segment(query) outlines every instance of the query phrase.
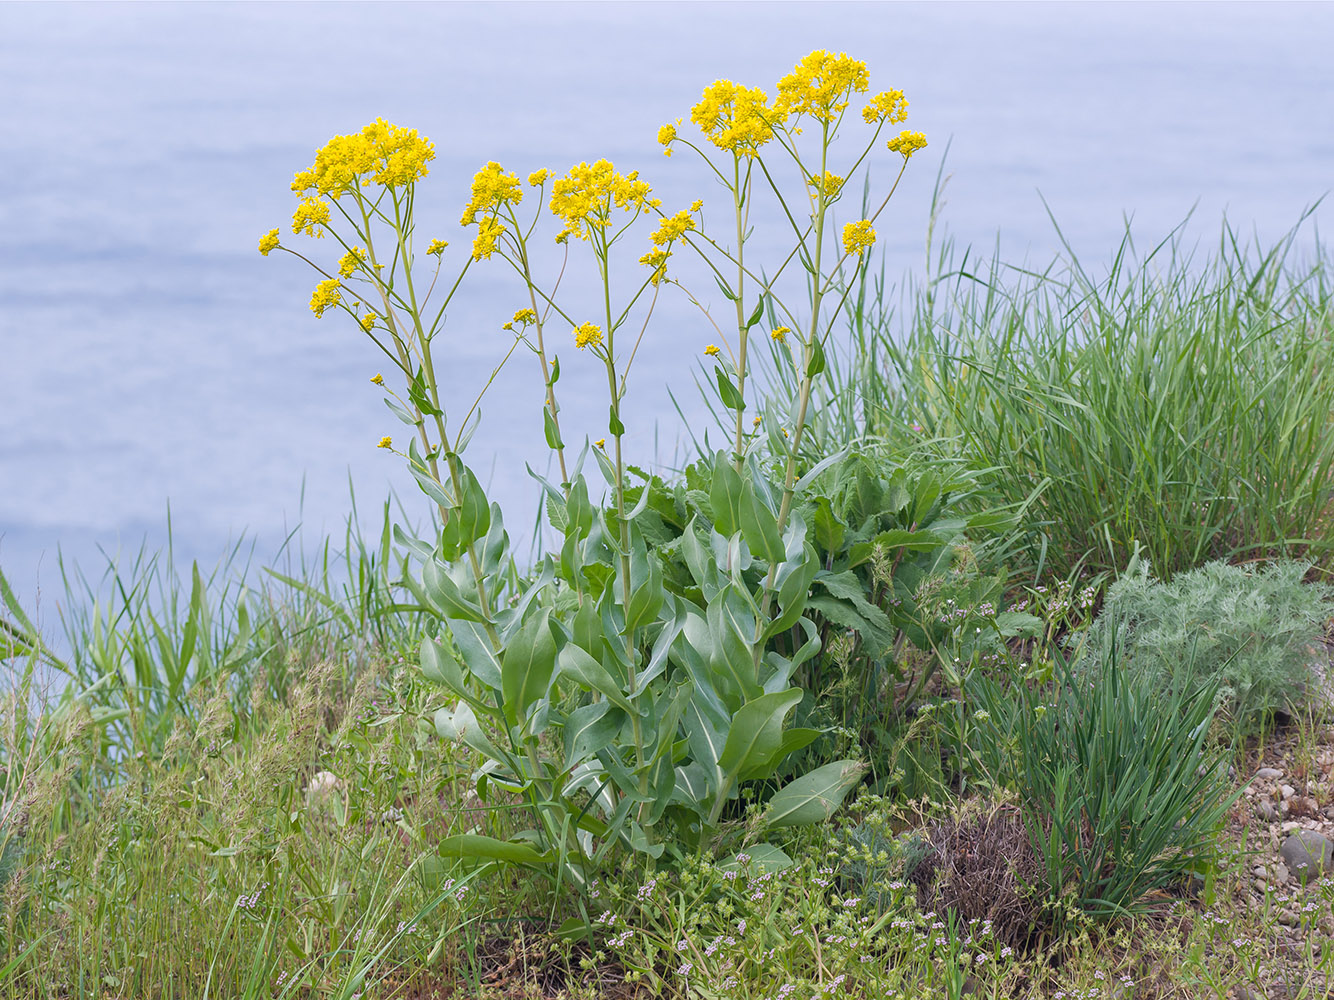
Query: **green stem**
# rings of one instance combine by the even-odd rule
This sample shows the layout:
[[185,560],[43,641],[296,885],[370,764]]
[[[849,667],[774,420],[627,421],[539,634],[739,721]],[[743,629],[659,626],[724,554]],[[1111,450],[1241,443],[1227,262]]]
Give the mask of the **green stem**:
[[[793,504],[798,456],[804,430],[814,378],[809,372],[820,327],[819,317],[823,293],[820,268],[823,248],[824,225],[827,202],[822,183],[818,194],[815,225],[815,248],[812,263],[812,304],[810,324],[802,356],[802,373],[799,392],[799,406],[796,424],[793,429],[786,462],[783,494],[777,519],[777,529],[780,536],[785,531]],[[752,653],[754,675],[758,684],[764,631],[768,624],[777,570],[775,563],[770,565],[763,587],[763,594]],[[819,177],[823,178],[826,171],[829,140],[829,125],[824,123]]]
[[[743,198],[740,175],[740,156],[734,153],[734,173],[732,189],[734,198],[734,209],[737,243],[737,284],[734,304],[736,309],[739,344],[737,370],[737,384],[738,396],[742,404],[736,411],[736,421],[734,451],[734,466],[738,474],[742,471],[744,420],[744,390],[747,368],[748,336],[744,300],[744,285],[746,274],[744,263],[744,223],[742,213]],[[747,186],[749,182],[749,170],[747,176]]]
[[[630,533],[625,513],[624,490],[624,469],[622,441],[624,426],[620,410],[621,396],[617,384],[614,355],[614,331],[610,301],[609,242],[598,246],[604,293],[604,310],[607,327],[606,369],[608,376],[611,410],[615,420],[615,427],[610,428],[614,439],[615,482],[614,489],[619,535],[623,610],[626,617],[626,631],[625,636],[627,673],[630,690],[635,689],[637,680],[636,663],[635,630],[629,619],[631,592]],[[640,794],[648,795],[648,776],[645,766],[642,725],[637,711],[632,716],[637,769],[640,773]],[[643,803],[640,808],[641,817],[648,803]]]

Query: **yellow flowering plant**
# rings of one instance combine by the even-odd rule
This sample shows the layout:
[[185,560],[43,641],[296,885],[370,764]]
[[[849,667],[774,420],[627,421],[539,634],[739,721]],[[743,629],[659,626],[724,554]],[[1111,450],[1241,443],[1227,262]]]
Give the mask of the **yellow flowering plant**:
[[[646,180],[605,160],[527,175],[537,206],[521,214],[526,184],[494,160],[475,173],[460,224],[474,231],[470,248],[438,306],[428,309],[449,243],[435,238],[425,250],[434,268],[424,294],[415,273],[413,199],[435,151],[428,140],[382,120],[329,142],[291,185],[300,198],[292,231],[319,240],[331,234],[343,251],[328,270],[268,232],[258,250],[284,249],[312,263],[323,277],[310,303],[317,316],[336,308],[350,314],[405,379],[402,394],[375,377],[391,410],[413,430],[404,458],[440,514],[439,537],[429,542],[395,530],[404,551],[404,584],[441,626],[421,647],[420,668],[453,699],[433,719],[438,733],[480,754],[477,794],[498,788],[525,801],[535,828],[510,842],[473,834],[443,842],[439,852],[527,866],[583,892],[597,870],[628,854],[653,862],[747,842],[746,853],[766,864],[782,863],[782,851],[756,840],[764,830],[826,819],[863,775],[857,761],[836,760],[785,783],[746,827],[731,823],[744,783],[774,777],[781,763],[820,734],[785,724],[803,694],[792,678],[822,648],[818,630],[805,613],[812,583],[824,571],[795,499],[822,468],[798,469],[812,382],[823,372],[832,294],[850,285],[843,270],[864,268],[879,210],[834,234],[833,207],[888,125],[902,121],[908,105],[898,90],[874,95],[860,113],[870,137],[861,154],[834,163],[833,144],[855,98],[869,89],[866,66],[846,56],[815,51],[777,82],[775,96],[723,80],[709,86],[688,114],[706,142],[684,138],[675,123],[657,132],[668,154],[682,144],[694,150],[732,197],[728,237],[706,231],[701,200],[680,211],[665,212]],[[669,259],[684,248],[699,256],[736,312],[734,337],[715,326],[697,348],[711,364],[720,401],[736,414],[732,446],[674,491],[654,476],[635,486],[625,444],[629,377],[663,291],[678,288],[709,317],[707,307],[669,272]],[[477,421],[482,393],[521,344],[539,359],[545,439],[560,469],[560,483],[543,482],[548,519],[560,542],[519,581],[500,514],[461,457]],[[461,420],[447,418],[431,350],[446,307],[474,264],[507,264],[526,299],[503,325],[514,338]],[[559,344],[604,369],[608,395],[606,432],[571,461],[558,415]],[[790,359],[801,379],[797,402],[785,421],[771,412],[746,424],[749,335],[768,311],[771,345]],[[793,251],[761,268],[747,251],[754,206],[767,193],[795,235]],[[600,281],[597,299],[572,301],[559,288],[567,266],[591,267]],[[786,305],[778,286],[794,260],[808,273],[809,310]],[[564,255],[553,281],[541,272],[537,239],[553,239]],[[596,502],[581,467],[591,453],[610,491],[606,505]],[[613,265],[627,253],[641,268],[623,289]],[[784,193],[785,170],[807,202],[796,211]],[[777,483],[766,473],[765,446],[784,471]],[[898,138],[903,166],[921,143]],[[819,134],[813,149],[802,128]]]
[[[735,305],[735,353],[727,342],[731,363],[719,358],[713,372],[720,404],[735,412],[733,463],[740,474],[749,439],[744,417],[751,332],[767,310],[787,321],[770,335],[785,350],[791,333],[801,353],[789,353],[799,378],[795,406],[785,422],[770,414],[766,441],[772,453],[784,457],[785,471],[775,524],[780,535],[786,529],[798,480],[799,459],[814,379],[823,372],[831,318],[839,313],[877,236],[872,226],[895,192],[912,153],[927,144],[921,133],[904,133],[885,145],[903,158],[889,191],[869,217],[844,226],[840,246],[831,246],[832,210],[846,186],[846,179],[866,164],[886,127],[906,120],[908,103],[900,89],[874,94],[861,110],[862,122],[874,128],[858,143],[841,175],[831,169],[835,143],[855,95],[869,91],[869,72],[864,62],[818,49],[807,56],[777,82],[775,99],[770,104],[764,91],[720,81],[706,88],[690,115],[711,145],[731,155],[719,166],[705,145],[683,138],[675,127],[663,128],[658,137],[669,153],[674,145],[685,145],[697,153],[731,195],[733,224],[731,249],[702,232],[686,240],[710,268],[723,295]],[[795,237],[793,251],[772,269],[761,272],[745,259],[751,212],[761,186],[772,196]],[[789,307],[776,288],[794,259],[808,273],[809,309]],[[797,171],[806,197],[805,212],[792,207],[779,180],[780,166]],[[778,579],[778,566],[771,566],[764,590],[760,619],[766,618]],[[814,146],[800,138],[807,122],[819,129]],[[751,646],[757,671],[762,653],[760,642]],[[826,298],[842,289],[841,296],[830,310]],[[756,306],[748,312],[745,301],[754,293]],[[766,154],[775,151],[779,164],[767,163]],[[765,420],[753,425],[757,435]]]

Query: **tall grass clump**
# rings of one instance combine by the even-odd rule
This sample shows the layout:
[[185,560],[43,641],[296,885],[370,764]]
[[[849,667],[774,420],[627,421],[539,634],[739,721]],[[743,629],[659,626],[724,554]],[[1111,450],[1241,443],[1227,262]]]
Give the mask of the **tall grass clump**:
[[421,642],[421,617],[395,609],[395,583],[391,578],[391,502],[386,500],[375,542],[361,536],[354,493],[342,540],[325,539],[312,556],[299,547],[295,531],[280,547],[272,567],[259,574],[252,565],[253,545],[237,540],[212,569],[177,564],[169,518],[167,545],[157,553],[143,546],[126,559],[108,554],[100,575],[90,575],[80,565],[60,558],[59,635],[54,640],[24,607],[0,569],[0,664],[23,665],[33,691],[44,691],[60,704],[83,706],[103,736],[103,765],[113,769],[138,754],[157,759],[178,720],[198,723],[196,693],[223,683],[240,718],[248,717],[244,706],[260,697],[283,705],[309,665],[329,661],[340,664],[340,682],[349,687],[371,663],[400,661]]
[[884,294],[849,297],[850,361],[832,366],[829,391],[840,434],[869,435],[898,447],[926,446],[942,459],[963,460],[1002,504],[1030,501],[1034,561],[1063,576],[1082,561],[1093,571],[1124,567],[1136,547],[1166,576],[1216,558],[1284,553],[1324,559],[1334,453],[1333,282],[1324,246],[1302,261],[1294,250],[1302,223],[1269,248],[1246,246],[1225,223],[1215,253],[1204,258],[1184,246],[1181,226],[1146,254],[1138,252],[1128,228],[1104,275],[1094,275],[1065,243],[1064,254],[1041,272],[976,258],[945,240],[928,282],[907,287],[898,310]]
[[1208,740],[1218,682],[1180,685],[1164,699],[1154,677],[1129,665],[1116,644],[1110,644],[1090,671],[1077,671],[1057,655],[1055,690],[1016,680],[1010,691],[978,671],[966,685],[979,727],[981,763],[994,781],[1016,792],[1029,838],[1046,876],[1046,916],[1058,933],[1144,910],[1146,895],[1207,871],[1214,856],[1218,831],[1236,795],[1227,795],[1227,766],[1221,750]]

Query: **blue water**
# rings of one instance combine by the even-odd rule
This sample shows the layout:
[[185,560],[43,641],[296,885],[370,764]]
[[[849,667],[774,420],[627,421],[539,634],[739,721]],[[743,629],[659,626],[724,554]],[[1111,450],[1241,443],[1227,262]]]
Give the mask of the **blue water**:
[[[901,87],[912,101],[908,125],[930,136],[879,226],[891,275],[921,269],[931,185],[948,141],[946,225],[957,241],[1043,261],[1058,247],[1039,192],[1079,253],[1101,262],[1119,240],[1126,214],[1143,243],[1159,238],[1195,208],[1193,232],[1210,241],[1225,214],[1238,229],[1274,239],[1334,184],[1334,72],[1328,60],[1334,5],[746,5],[0,5],[0,566],[49,625],[57,546],[90,565],[98,552],[161,542],[170,503],[179,556],[211,562],[243,531],[255,537],[261,561],[301,519],[310,537],[341,529],[351,479],[370,508],[392,487],[415,503],[402,463],[373,447],[379,436],[401,431],[368,381],[380,362],[348,320],[313,318],[306,305],[316,277],[291,256],[256,254],[258,236],[291,217],[290,178],[328,138],[382,116],[433,138],[439,155],[418,197],[419,231],[467,245],[456,224],[472,172],[491,158],[520,173],[608,156],[623,170],[639,168],[672,209],[713,191],[685,153],[665,160],[654,140],[658,125],[685,115],[703,87],[720,76],[767,88],[812,48],[845,51],[870,63],[873,90]],[[670,462],[683,431],[664,387],[676,385],[692,421],[700,420],[689,378],[712,332],[680,299],[664,302],[641,354],[628,418],[634,457]],[[524,462],[542,463],[539,383],[528,357],[499,379],[469,456],[523,535],[535,504]],[[497,328],[523,302],[499,263],[483,267],[450,312],[450,384],[477,386],[505,343]],[[605,434],[601,374],[566,349],[563,405],[568,439]]]

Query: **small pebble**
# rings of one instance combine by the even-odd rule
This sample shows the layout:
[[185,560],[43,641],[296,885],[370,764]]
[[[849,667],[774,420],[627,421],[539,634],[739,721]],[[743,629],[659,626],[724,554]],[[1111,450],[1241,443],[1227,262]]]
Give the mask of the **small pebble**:
[[1283,777],[1284,771],[1270,767],[1262,767],[1256,773],[1255,777],[1260,780],[1271,779],[1278,779]]
[[1296,793],[1294,786],[1287,784],[1282,784],[1279,789],[1283,799],[1291,799]]

